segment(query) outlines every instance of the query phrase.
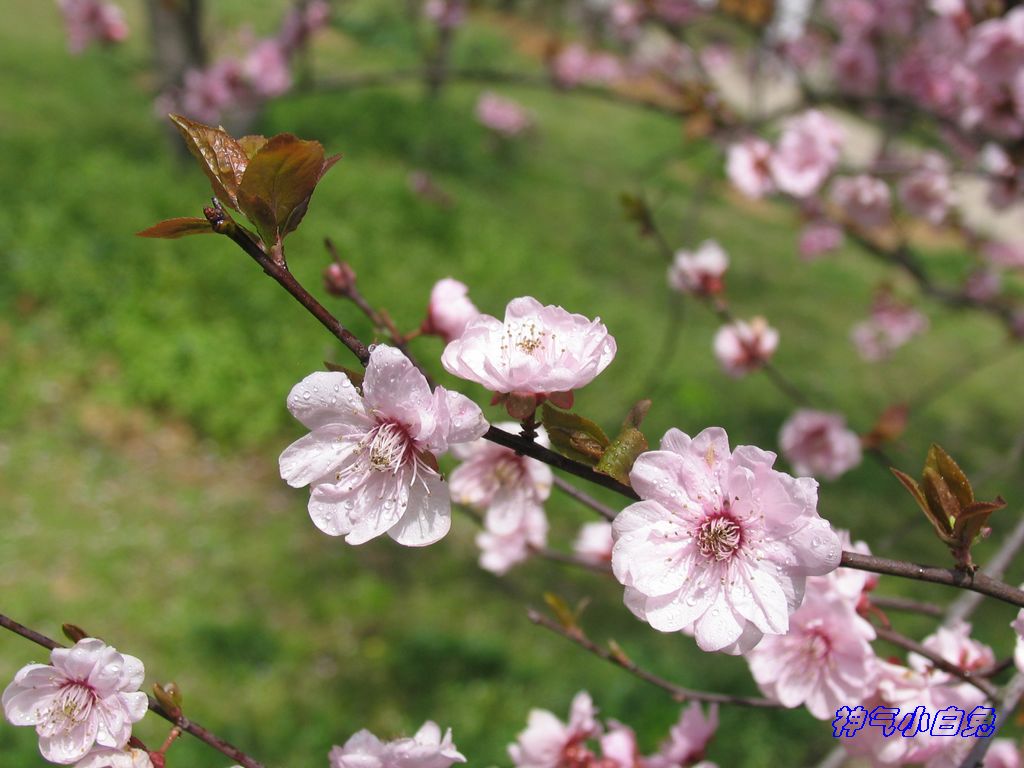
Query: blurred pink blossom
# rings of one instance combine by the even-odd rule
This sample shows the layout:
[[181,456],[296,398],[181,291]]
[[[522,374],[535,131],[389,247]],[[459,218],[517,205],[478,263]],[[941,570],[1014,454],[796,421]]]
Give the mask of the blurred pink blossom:
[[816,259],[843,246],[845,238],[842,228],[829,221],[820,220],[810,222],[801,230],[798,247],[801,258],[808,261]]
[[262,99],[268,99],[281,95],[289,90],[292,84],[291,75],[285,51],[277,40],[265,39],[254,45],[242,61],[242,74],[253,94]]
[[819,111],[809,110],[801,115],[790,119],[784,125],[783,132],[768,162],[775,184],[781,191],[799,198],[807,197],[818,191],[838,162],[843,138],[842,131],[836,123]]
[[841,210],[842,214],[858,227],[868,229],[882,226],[890,222],[891,216],[891,194],[889,188],[884,181],[865,174],[861,174],[853,177],[838,177],[831,187],[831,200]]
[[752,137],[730,146],[727,159],[727,174],[733,185],[748,197],[758,199],[773,192],[775,188],[771,170],[772,149],[768,143],[760,138]]
[[613,541],[612,532],[612,523],[599,521],[583,524],[574,542],[573,547],[574,552],[583,559],[594,564],[610,563],[612,554]]
[[363,729],[354,734],[341,746],[334,746],[329,754],[330,768],[448,768],[456,763],[465,763],[466,759],[456,748],[452,740],[451,728],[442,733],[439,726],[432,721],[426,721],[413,737],[400,738],[390,742],[383,742],[368,730]]
[[835,479],[859,464],[861,460],[861,444],[859,436],[847,427],[845,419],[841,414],[805,409],[799,409],[782,425],[779,440],[783,454],[797,475],[806,475],[831,480]]
[[714,240],[705,240],[693,252],[682,250],[675,253],[673,262],[668,270],[668,281],[671,288],[681,293],[689,293],[709,296],[719,294],[724,288],[723,278],[729,263],[729,257],[722,247]]
[[921,159],[918,167],[904,177],[901,181],[898,189],[900,198],[907,211],[911,214],[923,218],[933,225],[939,225],[944,221],[954,201],[954,194],[947,161],[940,155],[934,152],[928,152]]
[[702,759],[708,744],[718,728],[718,704],[708,705],[708,713],[705,717],[701,704],[696,701],[683,709],[677,722],[670,730],[668,739],[661,745],[658,752],[644,759],[644,768],[673,768],[690,765]]
[[861,95],[871,94],[877,87],[880,74],[880,69],[877,52],[869,40],[862,36],[844,38],[832,53],[833,75],[840,89]]
[[426,319],[422,326],[422,333],[440,336],[447,343],[461,336],[469,322],[478,317],[480,313],[468,296],[468,286],[452,278],[444,278],[436,283],[432,289]]
[[897,349],[928,329],[929,325],[928,318],[913,307],[899,303],[887,293],[883,293],[875,300],[869,318],[855,325],[851,332],[851,338],[861,356],[865,361],[878,362],[888,357]]
[[755,317],[749,321],[737,320],[730,324],[720,327],[715,336],[713,345],[715,356],[725,372],[730,376],[739,377],[758,369],[773,356],[779,342],[779,332],[769,325],[763,317]]
[[122,9],[116,3],[99,0],[58,0],[58,5],[63,17],[66,29],[68,49],[72,54],[79,54],[94,41],[106,44],[121,43],[129,34]]
[[552,64],[554,78],[562,87],[573,87],[583,83],[597,85],[609,84],[622,78],[624,73],[622,65],[616,57],[610,54],[590,51],[582,45],[574,43],[561,50],[556,56]]
[[601,730],[596,718],[596,712],[589,694],[580,691],[573,700],[568,723],[563,723],[552,713],[546,710],[534,709],[529,714],[527,728],[518,735],[517,742],[509,746],[508,751],[515,768],[559,768],[564,765],[566,758],[585,748],[586,740],[598,735]]
[[502,136],[510,138],[520,135],[532,126],[532,121],[524,108],[514,101],[501,97],[491,92],[485,92],[480,96],[475,109],[476,116],[480,123],[489,129]]

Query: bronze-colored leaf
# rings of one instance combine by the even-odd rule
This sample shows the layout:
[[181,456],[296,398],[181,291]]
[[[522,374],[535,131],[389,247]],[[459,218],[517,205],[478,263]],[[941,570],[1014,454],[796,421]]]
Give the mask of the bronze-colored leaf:
[[870,431],[862,436],[862,443],[864,447],[870,449],[879,447],[900,437],[906,429],[909,416],[909,408],[904,402],[888,406],[879,417]]
[[244,148],[224,130],[193,121],[181,115],[169,115],[172,121],[180,131],[191,153],[198,159],[203,170],[210,180],[215,195],[221,203],[235,210],[239,210],[237,194],[249,160]]
[[76,643],[89,636],[85,630],[75,624],[69,623],[64,623],[62,626],[62,632],[71,642]]
[[960,512],[960,506],[955,496],[941,475],[931,467],[926,467],[923,472],[921,486],[933,516],[937,519],[943,519],[948,531],[952,532],[957,518]]
[[948,544],[952,531],[952,527],[947,519],[934,514],[919,484],[912,477],[890,466],[890,470],[894,475],[914,498],[918,505],[943,541]]
[[261,135],[249,135],[241,137],[237,140],[239,145],[241,146],[247,157],[251,160],[254,155],[268,142],[267,138]]
[[938,444],[932,443],[926,458],[926,467],[932,468],[941,475],[946,484],[957,499],[961,508],[966,508],[975,502],[974,493],[969,480],[951,456]]
[[151,238],[175,239],[189,235],[212,234],[213,230],[209,221],[205,218],[189,217],[180,217],[162,221],[148,228],[136,233],[137,236]]
[[281,134],[272,138],[261,147],[249,162],[238,189],[239,209],[253,222],[268,248],[274,246],[297,225],[305,211],[305,207],[324,171],[325,164],[324,151],[319,142],[302,140],[290,134]]
[[630,427],[639,428],[650,409],[652,402],[650,399],[644,399],[639,401],[632,407],[623,423],[623,427]]

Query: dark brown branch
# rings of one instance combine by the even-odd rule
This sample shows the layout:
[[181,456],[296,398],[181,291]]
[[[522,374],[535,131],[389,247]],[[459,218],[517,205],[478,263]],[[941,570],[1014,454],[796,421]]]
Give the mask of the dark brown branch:
[[982,676],[977,675],[950,662],[913,640],[892,629],[881,627],[874,627],[878,638],[884,641],[925,658],[936,668],[946,672],[981,690],[989,700],[994,700],[997,693],[996,687]]
[[677,685],[643,669],[630,659],[599,646],[594,643],[579,630],[569,630],[534,609],[528,609],[528,617],[531,622],[575,643],[596,656],[625,670],[637,677],[665,691],[677,702],[694,701],[738,705],[759,708],[782,708],[781,704],[772,700],[754,697],[739,696],[688,689]]
[[966,571],[914,564],[909,562],[887,559],[853,552],[843,551],[840,566],[882,574],[939,584],[981,593],[1018,607],[1024,607],[1024,592],[1009,585],[980,573],[971,574]]
[[[1006,569],[1014,559],[1024,545],[1024,515],[1021,515],[1014,529],[1004,540],[999,549],[984,567],[982,571],[987,578],[996,579],[1001,579]],[[957,621],[966,621],[978,606],[983,598],[980,594],[969,592],[964,594],[951,605],[944,623],[948,625]]]
[[[153,696],[148,696],[150,711],[171,723],[183,731],[187,732],[238,763],[245,768],[264,768],[262,764],[244,752],[197,723],[182,715],[174,716],[167,712]],[[66,647],[50,638],[15,621],[0,613],[0,626],[37,644],[50,650]]]

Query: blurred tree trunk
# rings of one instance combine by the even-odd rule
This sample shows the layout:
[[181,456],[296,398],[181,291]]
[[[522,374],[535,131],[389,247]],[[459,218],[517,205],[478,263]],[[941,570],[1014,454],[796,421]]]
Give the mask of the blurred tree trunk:
[[[206,53],[202,33],[202,0],[145,0],[153,49],[153,63],[158,93],[180,87],[188,70],[203,67],[206,62]],[[188,152],[175,129],[165,120],[165,132],[175,153],[180,157],[187,157]]]

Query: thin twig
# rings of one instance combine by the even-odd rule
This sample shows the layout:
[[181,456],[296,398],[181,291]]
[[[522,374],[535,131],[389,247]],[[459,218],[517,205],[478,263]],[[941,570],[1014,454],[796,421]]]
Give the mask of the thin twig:
[[687,689],[664,679],[639,667],[636,663],[622,655],[603,648],[595,644],[579,630],[568,630],[531,607],[526,614],[531,622],[575,643],[594,655],[627,671],[639,678],[669,693],[677,702],[694,701],[739,705],[760,708],[780,708],[784,706],[778,702],[763,698],[739,696]]
[[920,614],[937,618],[945,616],[945,609],[939,605],[891,596],[872,596],[870,600],[871,604],[885,610],[901,611]]
[[553,479],[554,486],[567,495],[596,512],[609,521],[613,521],[618,513],[617,511],[578,488],[562,478],[555,475]]
[[[244,752],[199,724],[180,714],[176,717],[168,713],[153,696],[148,696],[150,711],[171,723],[183,731],[187,732],[246,768],[264,768],[262,764]],[[66,647],[48,637],[5,616],[0,613],[0,626],[33,642],[49,650]]]
[[611,575],[611,567],[610,562],[597,562],[577,555],[556,550],[546,547],[531,548],[531,550],[536,556],[555,562],[585,569],[605,575]]
[[[981,571],[989,578],[1001,580],[1006,569],[1011,563],[1024,545],[1024,515],[1021,515],[1014,529],[1004,540],[999,549]],[[966,592],[957,599],[950,607],[944,624],[948,625],[961,621],[967,621],[983,600],[983,596],[975,592]]]

